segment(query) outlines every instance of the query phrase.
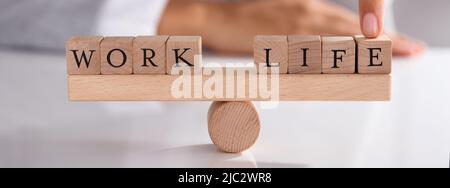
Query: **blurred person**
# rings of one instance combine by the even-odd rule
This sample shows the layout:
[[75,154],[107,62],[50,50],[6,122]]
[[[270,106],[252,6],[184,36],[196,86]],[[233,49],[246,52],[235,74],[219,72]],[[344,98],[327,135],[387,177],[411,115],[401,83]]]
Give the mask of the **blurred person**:
[[[359,0],[360,17],[340,6],[324,0],[250,0],[232,1],[178,0],[169,0],[159,25],[158,34],[187,35],[201,35],[205,46],[213,51],[225,53],[252,53],[253,48],[252,43],[255,35],[275,34],[282,35],[298,34],[303,35],[313,34],[318,35],[350,35],[363,34],[367,37],[373,38],[383,33],[384,7],[384,0]],[[394,43],[393,49],[394,55],[408,56],[420,53],[424,48],[424,44],[395,33],[388,33]]]
[[[95,1],[87,0],[43,0],[31,1],[1,0],[0,5],[0,45],[8,46],[44,49],[64,49],[64,43],[71,35],[149,35],[158,34],[181,35],[202,35],[204,46],[213,51],[224,53],[236,53],[251,54],[253,50],[252,43],[255,35],[270,34],[282,35],[295,34],[306,35],[310,34],[321,35],[353,35],[362,33],[368,37],[375,37],[383,33],[384,23],[384,0],[359,0],[360,16],[340,6],[325,0],[150,0],[132,0],[128,1],[118,0],[99,0]],[[395,33],[387,33],[394,41],[394,54],[407,56],[420,53],[424,47],[422,43]],[[359,1],[353,0],[355,4]]]

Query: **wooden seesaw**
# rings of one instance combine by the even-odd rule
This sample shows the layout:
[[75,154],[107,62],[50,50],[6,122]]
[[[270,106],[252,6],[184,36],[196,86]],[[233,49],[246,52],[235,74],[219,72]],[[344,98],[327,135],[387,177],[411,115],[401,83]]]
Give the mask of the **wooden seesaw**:
[[[200,73],[195,74],[194,55],[201,55],[201,37],[178,37],[156,36],[135,38],[127,37],[74,37],[67,43],[68,91],[70,101],[213,101],[208,113],[208,127],[210,138],[219,149],[225,152],[237,153],[249,149],[256,141],[259,135],[261,123],[256,108],[251,101],[295,101],[390,101],[391,81],[391,42],[385,39],[363,39],[355,36],[358,46],[354,43],[352,48],[346,37],[326,37],[297,36],[291,40],[282,36],[264,36],[255,38],[255,63],[259,69],[244,70],[243,77],[217,72],[230,70],[226,68],[212,70],[200,69]],[[176,75],[178,67],[190,74]],[[298,74],[287,74],[294,69]],[[326,52],[322,49],[332,49]]]

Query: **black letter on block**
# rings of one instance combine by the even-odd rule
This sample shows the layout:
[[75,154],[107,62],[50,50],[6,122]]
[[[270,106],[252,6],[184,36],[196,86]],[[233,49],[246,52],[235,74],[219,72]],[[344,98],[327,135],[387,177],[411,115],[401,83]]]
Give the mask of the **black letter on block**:
[[307,50],[308,52],[309,48],[304,48],[302,49],[303,51],[303,65],[301,66],[305,67],[309,66],[307,64]]
[[376,58],[376,60],[379,60],[379,53],[376,53],[376,55],[374,55],[374,50],[376,50],[380,52],[381,54],[382,49],[380,48],[368,48],[368,49],[370,53],[370,64],[367,66],[382,66],[383,64],[382,60],[380,64],[374,64],[373,60]]
[[[144,61],[142,67],[148,67],[147,62],[148,60],[153,67],[158,67],[152,60],[155,56],[156,55],[154,50],[152,49],[144,49],[143,47],[142,51],[143,50]],[[147,52],[149,51],[151,52],[151,56],[149,57],[147,57]]]
[[339,68],[339,66],[337,66],[337,60],[340,60],[341,63],[343,61],[343,57],[342,53],[338,58],[338,52],[340,52],[344,53],[345,56],[346,54],[346,50],[332,50],[334,54],[334,64],[332,68]]
[[273,49],[264,49],[266,53],[266,67],[279,67],[279,64],[278,64],[274,66],[270,63],[270,51]]
[[187,64],[187,65],[192,67],[193,65],[187,61],[187,60],[182,57],[189,49],[190,51],[190,48],[184,48],[184,50],[180,55],[179,52],[180,49],[173,49],[174,53],[175,51],[176,67],[179,67],[179,60],[180,60]]
[[87,68],[89,68],[89,66],[93,53],[97,50],[88,50],[90,51],[90,55],[88,60],[87,58],[84,50],[82,53],[82,54],[80,59],[77,54],[78,50],[69,50],[72,51],[77,65],[79,69],[81,65],[81,61],[84,61]]
[[[124,51],[120,49],[114,49],[110,51],[107,56],[107,60],[108,64],[115,68],[119,68],[123,66],[123,64],[124,66],[127,60],[127,57]],[[113,52],[114,52],[117,51],[121,52],[123,59],[122,63],[121,64],[116,66],[117,65],[112,64],[111,60],[111,56]]]

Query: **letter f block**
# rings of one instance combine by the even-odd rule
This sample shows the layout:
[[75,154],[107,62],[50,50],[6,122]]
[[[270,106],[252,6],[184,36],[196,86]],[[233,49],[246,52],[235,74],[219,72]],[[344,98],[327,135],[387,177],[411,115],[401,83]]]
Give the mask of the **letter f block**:
[[356,72],[356,54],[355,56],[356,50],[356,45],[353,37],[335,36],[323,36],[322,39],[322,72],[325,74],[352,74]]
[[66,43],[66,51],[67,73],[70,75],[99,75],[101,71],[100,52],[100,44],[103,38],[98,36],[79,36],[73,37]]

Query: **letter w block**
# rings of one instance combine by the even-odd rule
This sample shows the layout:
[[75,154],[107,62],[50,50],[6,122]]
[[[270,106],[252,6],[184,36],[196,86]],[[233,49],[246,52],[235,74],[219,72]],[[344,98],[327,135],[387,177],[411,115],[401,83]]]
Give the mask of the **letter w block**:
[[100,58],[100,44],[103,38],[98,36],[80,36],[76,37],[73,37],[67,42],[66,47],[66,53],[67,71],[69,75],[96,75],[100,74],[101,67]]

